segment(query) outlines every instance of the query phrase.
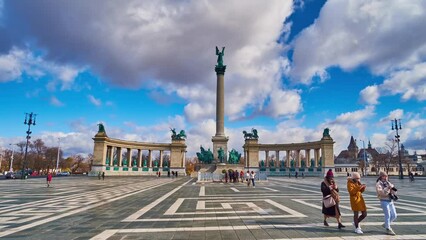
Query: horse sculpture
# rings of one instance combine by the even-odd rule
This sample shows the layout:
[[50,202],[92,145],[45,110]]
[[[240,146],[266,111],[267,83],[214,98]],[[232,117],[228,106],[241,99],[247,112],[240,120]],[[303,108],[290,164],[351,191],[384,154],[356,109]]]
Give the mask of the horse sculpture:
[[213,154],[209,148],[207,151],[201,146],[200,147],[200,152],[197,152],[196,154],[198,158],[201,163],[208,164],[212,163],[213,159]]
[[97,124],[98,126],[98,133],[105,133],[105,129],[103,124],[101,123]]
[[243,131],[244,137],[246,139],[258,139],[259,137],[257,133],[257,130],[254,128],[252,128],[252,132],[250,133],[249,133],[245,131]]
[[178,133],[180,134],[177,134],[175,128],[170,128],[170,129],[172,133],[171,137],[173,141],[174,140],[179,140],[186,139],[187,136],[186,135],[184,130],[182,130]]
[[238,164],[240,161],[241,157],[241,153],[239,153],[234,149],[233,149],[229,152],[229,156],[228,161],[230,164]]

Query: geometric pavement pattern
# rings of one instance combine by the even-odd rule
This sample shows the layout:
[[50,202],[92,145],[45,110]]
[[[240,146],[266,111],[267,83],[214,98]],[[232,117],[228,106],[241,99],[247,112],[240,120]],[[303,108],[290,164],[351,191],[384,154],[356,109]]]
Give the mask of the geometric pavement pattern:
[[398,189],[399,199],[396,203],[398,217],[392,226],[397,235],[393,236],[386,235],[382,226],[383,220],[383,213],[375,193],[375,177],[361,179],[368,187],[363,195],[367,205],[368,216],[361,224],[364,234],[360,235],[355,234],[351,225],[352,213],[346,188],[346,177],[337,177],[341,198],[340,207],[345,228],[339,231],[335,219],[327,219],[331,227],[324,227],[321,206],[320,178],[272,178],[264,182],[257,182],[255,188],[242,183],[211,183],[199,184],[193,179],[185,177],[174,178],[160,177],[116,177],[103,180],[86,177],[54,177],[52,187],[47,188],[44,179],[10,180],[0,181],[1,194],[0,199],[0,237],[7,239],[181,239],[426,239],[426,197],[424,193],[426,180],[418,179],[414,182],[390,178]]

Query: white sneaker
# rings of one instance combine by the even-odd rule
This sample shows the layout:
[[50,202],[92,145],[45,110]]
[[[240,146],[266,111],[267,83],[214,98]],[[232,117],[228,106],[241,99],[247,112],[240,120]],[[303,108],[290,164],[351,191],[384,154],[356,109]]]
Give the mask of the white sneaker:
[[359,234],[363,234],[363,232],[360,228],[356,228],[358,229],[355,229],[355,233]]
[[[361,227],[360,223],[358,223],[358,227],[361,231],[362,230]],[[356,228],[354,222],[352,222],[352,224],[356,231]]]
[[393,230],[392,228],[388,228],[390,229],[386,229],[387,234],[392,235],[396,235],[396,234]]

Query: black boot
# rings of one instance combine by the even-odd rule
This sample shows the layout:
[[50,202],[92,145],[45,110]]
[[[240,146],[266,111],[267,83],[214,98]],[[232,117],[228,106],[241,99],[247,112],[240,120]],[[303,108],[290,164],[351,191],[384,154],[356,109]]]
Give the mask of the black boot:
[[329,225],[325,219],[324,222],[324,226],[329,226]]
[[338,224],[338,229],[345,228],[345,226],[341,223]]

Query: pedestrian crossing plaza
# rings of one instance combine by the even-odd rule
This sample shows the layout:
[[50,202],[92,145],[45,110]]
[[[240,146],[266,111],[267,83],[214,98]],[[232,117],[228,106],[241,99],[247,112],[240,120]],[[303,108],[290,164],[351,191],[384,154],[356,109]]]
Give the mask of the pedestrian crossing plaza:
[[392,226],[397,235],[387,235],[383,226],[383,213],[375,193],[375,177],[362,178],[362,182],[368,185],[363,195],[367,205],[367,217],[361,224],[364,235],[355,234],[352,224],[353,214],[350,207],[349,198],[346,188],[346,177],[339,177],[335,179],[340,189],[341,200],[340,205],[343,223],[347,228],[338,229],[336,220],[328,218],[329,227],[323,226],[322,203],[322,195],[320,190],[321,178],[270,178],[266,181],[256,182],[256,187],[248,186],[244,183],[197,183],[195,178],[183,177],[174,178],[164,177],[108,177],[104,180],[83,176],[54,178],[51,187],[47,188],[45,179],[39,178],[23,180],[0,180],[1,193],[0,198],[0,237],[6,239],[242,239],[426,239],[426,180],[421,179],[411,182],[407,179],[390,179],[398,189],[399,200],[395,203],[398,217]]

